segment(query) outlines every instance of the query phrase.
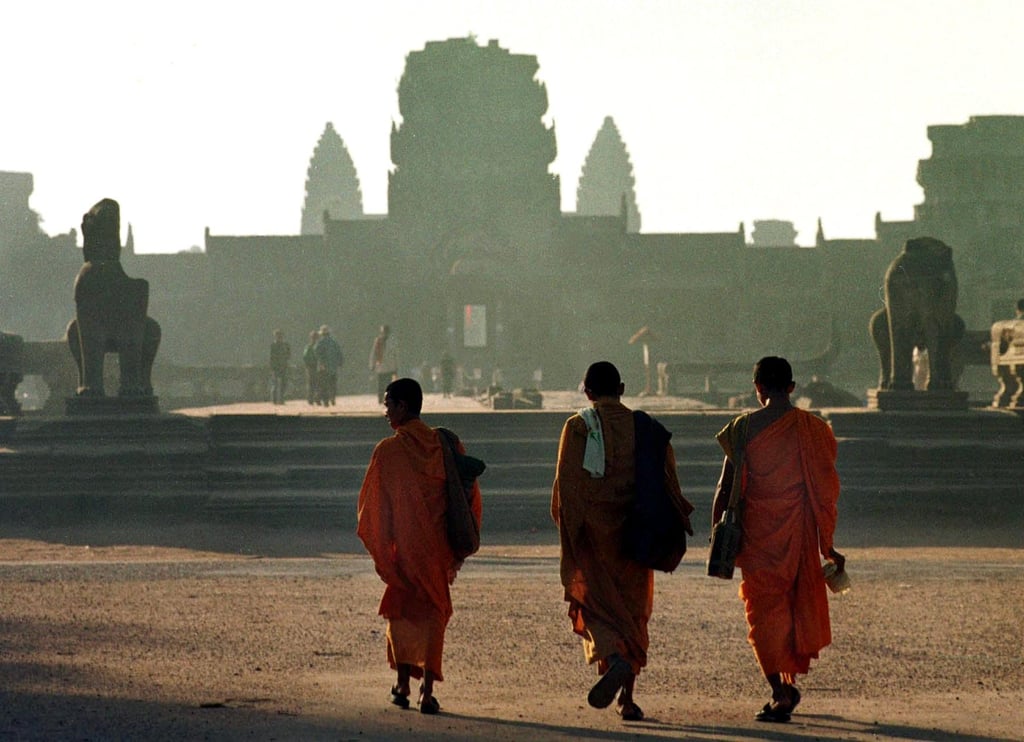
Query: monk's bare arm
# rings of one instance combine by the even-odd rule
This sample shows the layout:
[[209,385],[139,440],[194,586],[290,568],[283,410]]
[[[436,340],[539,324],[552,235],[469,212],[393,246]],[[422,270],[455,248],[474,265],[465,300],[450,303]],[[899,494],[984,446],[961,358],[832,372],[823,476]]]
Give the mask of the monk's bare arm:
[[566,422],[561,433],[558,450],[556,464],[556,471],[552,489],[552,497],[550,507],[550,513],[553,520],[557,525],[560,521],[560,509],[561,505],[560,490],[560,475],[566,443],[566,438],[568,431],[568,422]]
[[724,457],[722,471],[718,482],[716,486],[712,509],[712,526],[719,521],[727,506],[730,498],[734,467],[728,457]]
[[841,487],[836,465],[838,450],[838,445],[830,426],[816,418],[810,418],[813,423],[812,429],[814,436],[811,445],[802,446],[802,454],[807,462],[811,475],[808,486],[812,495],[812,503],[818,531],[819,551],[826,558],[836,563],[841,570],[845,562],[845,557],[835,550],[833,542],[838,516],[837,506]]

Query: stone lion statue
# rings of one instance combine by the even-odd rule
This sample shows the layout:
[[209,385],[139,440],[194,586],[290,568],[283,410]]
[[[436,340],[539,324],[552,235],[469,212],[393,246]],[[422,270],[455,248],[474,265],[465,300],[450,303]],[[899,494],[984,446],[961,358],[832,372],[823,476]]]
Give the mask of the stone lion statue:
[[77,316],[67,326],[66,338],[79,371],[78,396],[105,397],[103,373],[105,354],[118,352],[120,372],[119,397],[152,397],[151,370],[161,336],[160,325],[148,315],[149,284],[146,280],[127,277],[120,263],[120,229],[119,204],[111,199],[102,199],[85,214],[82,222],[84,263],[73,285]]
[[870,321],[870,331],[878,352],[880,363],[879,390],[914,390],[914,349],[926,350],[929,364],[927,390],[951,390],[955,389],[954,352],[964,332],[964,323],[956,313],[958,285],[950,246],[933,237],[918,237],[907,241],[886,272],[884,288],[885,307],[874,314]]

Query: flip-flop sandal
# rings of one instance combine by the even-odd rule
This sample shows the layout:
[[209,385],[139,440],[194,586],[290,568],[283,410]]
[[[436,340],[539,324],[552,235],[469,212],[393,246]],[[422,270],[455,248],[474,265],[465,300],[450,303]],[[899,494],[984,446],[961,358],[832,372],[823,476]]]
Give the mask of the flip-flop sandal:
[[788,723],[791,719],[791,708],[785,709],[774,706],[770,703],[766,703],[762,709],[754,716],[757,721],[773,723]]
[[632,667],[628,662],[622,659],[617,659],[608,669],[605,673],[592,688],[588,695],[588,704],[595,708],[605,708],[609,706],[632,673]]
[[436,697],[431,696],[419,703],[420,712],[421,714],[435,715],[439,713],[440,708],[440,704]]
[[629,703],[618,706],[616,709],[623,721],[640,721],[644,719],[644,712],[636,703]]
[[403,709],[409,708],[410,702],[408,696],[400,694],[397,686],[392,686],[390,693],[390,703]]

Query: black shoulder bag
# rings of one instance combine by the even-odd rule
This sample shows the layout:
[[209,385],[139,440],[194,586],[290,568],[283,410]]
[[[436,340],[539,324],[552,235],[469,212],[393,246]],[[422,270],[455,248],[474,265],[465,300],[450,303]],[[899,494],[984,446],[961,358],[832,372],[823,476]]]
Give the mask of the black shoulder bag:
[[475,479],[482,474],[486,467],[485,463],[480,459],[460,453],[458,449],[458,437],[452,431],[442,427],[435,428],[440,435],[444,453],[447,488],[447,504],[445,513],[447,536],[448,542],[456,559],[462,561],[478,551],[480,544],[479,529],[470,507],[470,500]]
[[748,416],[744,416],[739,424],[743,428],[734,452],[733,461],[733,474],[728,504],[719,521],[713,525],[707,567],[708,576],[729,580],[733,577],[736,557],[740,549],[742,541],[742,530],[740,514],[741,501],[742,469],[749,421]]

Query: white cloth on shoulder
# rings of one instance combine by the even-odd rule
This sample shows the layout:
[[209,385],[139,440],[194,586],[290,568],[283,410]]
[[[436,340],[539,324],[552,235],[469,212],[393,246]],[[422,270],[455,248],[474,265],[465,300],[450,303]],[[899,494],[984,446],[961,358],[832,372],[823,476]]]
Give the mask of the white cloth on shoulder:
[[583,460],[583,468],[590,473],[593,478],[602,478],[605,471],[605,449],[600,419],[595,408],[590,407],[579,410],[578,414],[584,420],[588,431]]

